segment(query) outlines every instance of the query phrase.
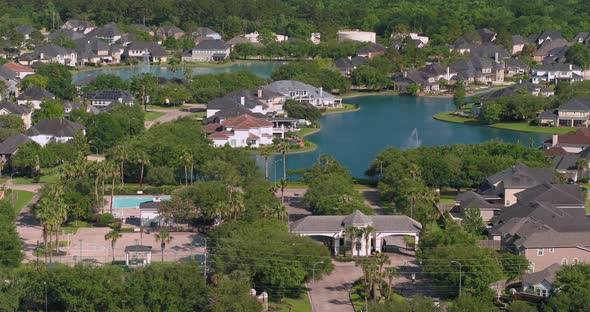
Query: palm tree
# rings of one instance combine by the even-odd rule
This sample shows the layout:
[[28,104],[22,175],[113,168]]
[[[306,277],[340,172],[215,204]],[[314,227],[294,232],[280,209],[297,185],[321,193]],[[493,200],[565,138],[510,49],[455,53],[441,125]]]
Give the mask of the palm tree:
[[[92,166],[92,171],[94,175],[95,183],[95,199],[96,201],[95,208],[98,212],[99,205],[103,207],[102,202],[99,197],[99,182],[102,177],[103,179],[103,186],[104,184],[104,176],[105,166],[103,162],[94,162]],[[104,188],[103,190],[103,199],[104,197]]]
[[376,229],[372,226],[369,225],[365,227],[361,229],[360,229],[365,240],[366,244],[365,249],[366,247],[366,256],[369,257],[370,255],[370,242],[373,234],[375,233]]
[[[46,197],[42,197],[38,203],[34,207],[34,212],[37,218],[39,218],[41,224],[43,229],[43,241],[45,252],[45,263],[47,263],[48,253],[48,229],[49,224],[51,216],[51,209],[50,207],[51,203],[50,199]],[[51,240],[51,237],[49,237],[49,240]]]
[[280,178],[279,184],[281,192],[281,203],[284,203],[284,191],[287,185],[287,180],[283,178],[281,180]]
[[225,216],[229,215],[230,207],[229,203],[225,201],[220,201],[216,203],[215,206],[214,216],[208,216],[211,217],[218,216],[220,220],[223,220],[224,216]]
[[387,299],[390,300],[392,293],[393,280],[397,275],[397,269],[392,267],[385,269],[385,275],[388,280],[388,292]]
[[283,179],[287,179],[286,172],[286,154],[288,153],[289,149],[289,141],[285,139],[281,139],[275,143],[275,147],[278,152],[282,154],[283,168]]
[[161,260],[163,263],[164,259],[164,250],[166,246],[166,244],[171,242],[173,238],[167,229],[161,229],[160,232],[155,234],[155,238],[156,242],[160,242],[161,250]]
[[261,156],[265,157],[264,158],[265,164],[265,178],[268,179],[269,179],[269,158],[272,154],[272,149],[268,146],[263,146],[260,151]]
[[122,234],[117,230],[112,230],[105,235],[105,240],[110,240],[111,242],[112,251],[112,255],[113,263],[115,260],[115,256],[114,252],[115,246],[117,240],[122,237]]
[[53,199],[54,205],[53,203],[55,228],[56,246],[56,254],[60,255],[59,254],[59,234],[60,226],[67,220],[68,216],[68,208],[63,199],[58,197]]
[[2,171],[4,167],[6,164],[6,159],[4,158],[0,158],[0,179],[2,176]]
[[344,235],[350,237],[351,251],[351,255],[354,256],[354,248],[355,240],[358,235],[359,231],[359,229],[351,225],[349,226],[347,226],[344,230]]
[[108,176],[111,178],[112,182],[111,188],[110,205],[110,212],[112,215],[113,211],[113,207],[114,193],[115,185],[116,181],[119,176],[119,168],[116,164],[112,163],[108,163],[107,165],[106,163],[107,168],[106,171]]
[[181,155],[181,161],[182,161],[184,165],[185,181],[185,185],[188,185],[188,165],[192,163],[192,156],[190,153],[186,152]]
[[128,154],[127,147],[123,145],[118,145],[120,146],[116,146],[113,150],[113,157],[115,161],[119,162],[120,166],[120,171],[119,171],[121,179],[121,186],[124,187],[124,164],[128,159],[129,155]]
[[237,192],[233,195],[229,202],[229,209],[232,215],[234,220],[236,220],[239,213],[245,212],[244,211],[245,207],[242,193]]
[[583,178],[584,173],[587,168],[588,168],[589,164],[588,160],[584,158],[578,158],[576,162],[576,169],[578,169],[579,173],[578,171],[579,178]]
[[145,166],[149,166],[150,164],[149,156],[144,152],[139,152],[136,156],[136,161],[140,166],[140,187],[143,187],[143,183],[144,173]]
[[382,253],[378,253],[375,257],[375,260],[379,267],[379,272],[383,272],[383,267],[385,264],[389,264],[391,263],[391,259],[386,254]]

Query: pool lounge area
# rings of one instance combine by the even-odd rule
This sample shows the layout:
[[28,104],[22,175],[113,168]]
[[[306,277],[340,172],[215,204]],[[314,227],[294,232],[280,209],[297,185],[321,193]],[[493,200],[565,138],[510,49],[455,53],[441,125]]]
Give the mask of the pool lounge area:
[[113,209],[117,209],[138,208],[141,203],[153,201],[158,198],[161,200],[169,200],[172,198],[169,196],[117,196],[113,198]]

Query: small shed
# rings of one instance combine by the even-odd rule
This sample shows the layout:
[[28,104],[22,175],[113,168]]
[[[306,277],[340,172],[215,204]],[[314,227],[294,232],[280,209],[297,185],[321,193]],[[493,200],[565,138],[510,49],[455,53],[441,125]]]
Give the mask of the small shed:
[[152,246],[140,245],[131,245],[125,247],[126,261],[126,266],[144,266],[151,263],[152,253]]

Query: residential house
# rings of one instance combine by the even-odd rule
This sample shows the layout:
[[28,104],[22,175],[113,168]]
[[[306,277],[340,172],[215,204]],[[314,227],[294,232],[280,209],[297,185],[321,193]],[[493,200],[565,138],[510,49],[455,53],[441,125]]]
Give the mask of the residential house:
[[541,45],[546,41],[552,41],[560,39],[564,39],[562,35],[557,31],[553,30],[544,30],[540,35],[536,37],[534,41],[535,41],[537,45]]
[[293,80],[279,80],[262,87],[263,90],[268,90],[283,95],[287,99],[295,100],[301,102],[306,102],[319,107],[340,107],[342,100],[325,91],[321,87],[317,88],[308,84]]
[[458,53],[462,55],[468,54],[472,51],[470,50],[473,49],[477,47],[477,45],[469,41],[464,38],[458,38],[453,44],[449,46],[449,51]]
[[466,209],[470,209],[472,208],[479,209],[483,222],[486,224],[495,216],[500,214],[503,208],[505,207],[503,199],[494,194],[481,194],[471,191],[465,191],[457,195],[455,201],[455,205],[450,211],[452,216],[456,218],[461,218],[464,216]]
[[230,47],[221,40],[203,40],[196,45],[191,51],[189,51],[182,56],[182,61],[191,62],[216,62],[223,61],[229,57],[230,51]]
[[508,87],[481,94],[479,98],[480,102],[484,103],[487,102],[494,101],[500,98],[507,97],[511,97],[523,94],[530,94],[530,95],[547,97],[554,94],[554,90],[548,88],[544,86],[539,85],[535,85],[530,82],[522,82],[515,84]]
[[77,54],[75,50],[64,48],[60,46],[53,44],[47,44],[49,45],[41,46],[37,47],[32,53],[25,53],[21,54],[18,58],[19,63],[23,65],[30,65],[35,62],[46,63],[58,63],[63,65],[72,67],[76,66],[77,62]]
[[248,97],[244,94],[235,93],[227,96],[214,99],[207,104],[207,118],[211,117],[220,111],[226,109],[241,107],[247,108],[250,112],[254,113],[258,113],[263,115],[267,113],[268,106],[260,101],[254,98]]
[[548,52],[546,57],[542,59],[543,64],[564,63],[568,60],[567,59],[566,54],[569,49],[569,46],[561,46],[563,47],[558,47],[553,49]]
[[550,295],[554,289],[553,284],[556,279],[556,274],[562,267],[559,263],[555,263],[542,270],[532,273],[524,274],[521,279],[522,281],[522,292],[546,298],[550,296]]
[[35,28],[29,25],[20,25],[22,26],[17,26],[15,27],[15,31],[22,34],[24,37],[25,41],[31,39],[31,35],[35,30]]
[[86,98],[90,103],[93,106],[100,109],[104,109],[108,107],[121,104],[122,105],[127,105],[129,106],[134,104],[134,98],[127,90],[113,89],[109,89],[95,92],[87,94]]
[[348,41],[369,42],[376,43],[376,34],[375,32],[371,32],[361,31],[357,29],[355,30],[339,30],[337,33],[337,40],[340,42],[350,40]]
[[453,71],[458,73],[455,78],[454,76],[451,80],[457,81],[461,80],[465,83],[479,83],[483,84],[490,83],[500,83],[504,81],[504,67],[503,63],[492,62],[486,58],[473,57],[467,60],[460,60],[451,64],[450,67]]
[[407,70],[399,75],[393,78],[394,84],[394,89],[401,92],[407,92],[409,85],[418,85],[420,88],[420,90],[426,93],[434,93],[440,90],[439,80],[437,80],[435,76],[431,76],[426,73],[419,70]]
[[40,87],[32,85],[17,97],[17,103],[20,105],[27,105],[31,104],[34,109],[39,109],[42,102],[46,100],[54,100],[55,96],[50,92]]
[[237,35],[225,43],[232,49],[237,45],[242,44],[250,44],[258,47],[263,45],[261,43],[257,41],[253,41],[253,38],[249,37],[247,37],[244,35]]
[[217,128],[216,126],[210,126],[214,128],[207,128],[212,132],[219,128],[219,124],[220,124],[225,120],[243,115],[249,115],[253,117],[267,120],[268,116],[259,113],[255,113],[250,110],[246,106],[238,105],[239,106],[234,106],[221,109],[211,116],[206,118],[203,122],[208,126],[214,124],[218,124]]
[[31,125],[32,121],[32,110],[26,106],[20,105],[6,101],[2,101],[0,104],[0,115],[15,115],[19,117],[23,120],[24,130],[28,129]]
[[104,63],[109,64],[116,63],[120,63],[120,57],[113,55],[112,50],[112,46],[103,40],[95,37],[86,37],[75,41],[77,44],[76,50],[78,54],[78,61],[81,66],[87,63],[101,64]]
[[192,37],[198,41],[205,40],[221,40],[222,36],[218,33],[207,27],[199,27],[196,29],[191,33]]
[[96,77],[92,75],[89,74],[84,77],[77,80],[72,83],[76,88],[79,94],[80,92],[81,94],[82,89],[88,85],[91,82],[96,79]]
[[553,168],[531,168],[521,163],[511,167],[486,178],[481,194],[487,196],[496,195],[500,198],[502,198],[505,206],[509,206],[517,202],[517,198],[515,194],[544,183],[551,183],[555,175],[555,172]]
[[175,26],[161,26],[155,31],[155,35],[162,39],[162,40],[166,40],[168,37],[172,37],[176,39],[181,39],[184,35],[185,34],[183,30]]
[[410,33],[407,39],[409,42],[413,42],[417,48],[423,48],[427,45],[429,41],[429,37],[425,36],[422,36],[416,33]]
[[554,134],[551,139],[544,142],[544,148],[547,149],[555,147],[561,147],[569,153],[578,153],[590,146],[590,129],[586,128],[580,128],[575,131],[562,134]]
[[544,65],[538,66],[532,70],[532,82],[536,84],[544,82],[551,83],[556,83],[560,81],[572,82],[581,81],[583,80],[583,72],[578,66],[571,64],[558,64]]
[[23,80],[26,76],[33,75],[35,74],[34,70],[30,67],[22,65],[17,63],[11,62],[12,63],[7,63],[1,66],[5,67],[4,68],[9,70],[13,72],[16,76],[16,78]]
[[50,142],[64,143],[74,138],[75,135],[80,132],[85,135],[85,127],[79,124],[70,121],[64,118],[54,118],[50,119],[45,119],[37,123],[27,130],[24,134],[43,147]]
[[365,61],[367,59],[364,57],[358,56],[354,56],[350,57],[341,57],[335,60],[334,63],[335,67],[337,67],[344,76],[349,76],[352,72],[355,69]]
[[482,44],[491,43],[496,40],[497,36],[497,33],[487,28],[480,28],[482,29],[478,29],[477,32],[481,39]]
[[160,45],[154,42],[140,41],[135,41],[128,45],[125,50],[124,54],[125,58],[132,58],[140,61],[147,62],[167,62],[167,55],[165,49]]
[[572,41],[575,43],[583,44],[587,46],[589,46],[590,44],[590,32],[578,32],[574,37]]
[[68,30],[72,30],[79,33],[86,34],[93,30],[94,28],[90,22],[86,21],[79,20],[73,19],[71,19],[67,21],[59,28],[61,29]]
[[529,66],[517,58],[512,58],[506,62],[505,63],[505,77],[512,77],[518,75],[523,75],[529,72],[530,69]]
[[380,55],[384,55],[386,49],[383,45],[375,43],[376,44],[372,44],[361,47],[356,53],[357,56],[369,59],[372,59]]
[[[583,178],[588,178],[589,171],[590,167],[588,165],[584,165],[584,167],[580,167],[581,164],[587,164],[590,160],[590,147],[588,147],[575,154],[570,153],[566,153],[561,155],[557,155],[552,157],[553,161],[553,166],[556,171],[569,179],[569,181],[576,182]],[[581,159],[586,161],[582,162],[583,163],[577,162]],[[566,150],[560,147],[555,148],[560,148],[565,151]]]
[[11,156],[15,154],[20,146],[25,143],[32,141],[29,137],[21,133],[7,138],[0,143],[0,158],[5,164],[9,160]]
[[553,50],[555,55],[555,49],[569,46],[568,45],[568,41],[562,38],[557,39],[545,40],[540,44],[536,51],[533,54],[533,60],[537,62],[541,62],[547,57],[551,55]]
[[523,37],[519,35],[513,35],[512,38],[512,52],[511,50],[512,55],[515,55],[523,51],[525,45],[528,43],[526,38]]
[[[574,98],[563,104],[558,107],[557,110],[552,110],[549,112],[553,112],[553,116],[545,115],[539,123],[556,126],[582,127],[586,127],[590,126],[590,98]],[[552,119],[548,118],[552,116]]]
[[224,120],[220,125],[221,131],[217,131],[209,134],[208,138],[212,140],[215,147],[221,147],[227,145],[231,147],[246,147],[250,146],[255,147],[259,147],[265,145],[272,145],[274,136],[273,133],[273,123],[260,118],[258,118],[248,115],[242,115]]
[[18,80],[19,80],[16,73],[6,67],[0,66],[0,81],[4,82],[7,88],[2,92],[4,93],[0,93],[0,99],[5,98],[12,94],[18,95]]
[[511,58],[511,54],[509,52],[502,48],[493,44],[488,43],[481,46],[472,48],[469,54],[473,57],[477,57],[479,58],[492,60],[497,63],[501,63],[505,59]]
[[87,37],[95,37],[99,39],[105,40],[109,44],[113,44],[121,39],[123,35],[119,30],[116,24],[112,23],[96,28],[91,31],[87,33]]
[[[243,90],[239,90],[228,93],[226,96],[231,96],[235,98],[239,98],[244,97],[249,100],[255,100],[262,103],[263,105],[267,107],[266,111],[272,113],[283,113],[283,105],[285,101],[285,97],[283,94],[266,89],[262,88]],[[264,109],[254,109],[253,112],[257,112],[264,113]]]
[[91,115],[93,115],[97,114],[101,112],[98,108],[92,105],[84,105],[83,103],[77,102],[66,101],[62,101],[62,107],[64,111],[64,115],[69,117],[72,112],[72,111],[80,109]]
[[79,32],[69,29],[60,29],[55,31],[48,35],[47,35],[46,39],[50,42],[60,38],[63,38],[75,41],[86,37],[83,33]]

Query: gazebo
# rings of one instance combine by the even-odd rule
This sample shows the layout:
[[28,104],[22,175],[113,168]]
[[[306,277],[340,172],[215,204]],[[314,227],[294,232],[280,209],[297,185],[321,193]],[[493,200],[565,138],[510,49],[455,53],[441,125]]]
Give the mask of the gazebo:
[[[313,236],[318,238],[331,246],[334,254],[338,255],[340,246],[350,242],[350,237],[346,236],[345,229],[350,226],[354,227],[360,230],[370,226],[376,230],[370,235],[368,251],[382,252],[383,242],[386,237],[391,236],[413,236],[416,247],[419,241],[419,234],[422,228],[420,223],[405,215],[380,215],[368,216],[357,210],[348,216],[308,216],[292,223],[289,227],[290,232],[303,236]],[[367,249],[365,237],[355,237],[353,245],[356,245],[356,255],[363,256],[367,256]]]
[[[151,263],[152,250],[152,246],[140,245],[131,245],[125,247],[126,261],[126,266],[144,266]],[[131,259],[131,265],[129,264]]]

